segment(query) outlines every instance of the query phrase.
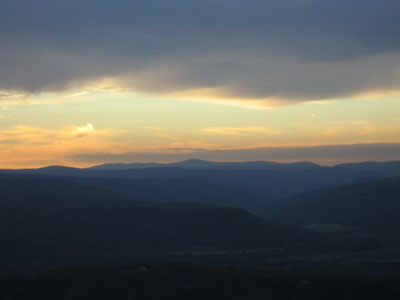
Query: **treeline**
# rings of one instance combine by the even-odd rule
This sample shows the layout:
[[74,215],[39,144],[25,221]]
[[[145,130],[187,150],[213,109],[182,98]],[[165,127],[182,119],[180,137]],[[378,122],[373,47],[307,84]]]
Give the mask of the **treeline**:
[[186,263],[177,263],[145,262],[128,264],[107,264],[92,266],[86,266],[57,270],[32,277],[22,276],[3,279],[0,283],[0,298],[6,300],[42,300],[113,299],[169,300],[226,299],[263,299],[278,300],[289,299],[326,300],[346,299],[350,300],[389,299],[400,299],[400,278],[387,276],[383,277],[368,277],[355,275],[313,271],[273,271],[220,267],[208,268]]

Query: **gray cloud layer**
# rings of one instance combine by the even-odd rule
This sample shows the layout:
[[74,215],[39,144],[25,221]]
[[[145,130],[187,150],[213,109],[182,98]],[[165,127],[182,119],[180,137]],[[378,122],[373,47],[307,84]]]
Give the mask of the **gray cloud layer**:
[[399,0],[246,0],[206,0],[198,1],[176,0],[113,0],[73,0],[65,1],[43,0],[3,0],[0,12],[0,89],[35,91],[61,89],[72,84],[103,77],[115,77],[121,79],[124,85],[132,90],[163,93],[202,88],[220,88],[227,96],[251,98],[279,97],[293,100],[324,99],[349,95],[365,91],[398,88],[400,81],[399,69],[400,65],[400,23],[398,19],[400,4]]
[[374,161],[383,161],[400,160],[400,143],[375,143],[371,144],[334,145],[303,147],[287,147],[259,148],[228,150],[183,149],[170,149],[166,152],[162,153],[148,152],[150,153],[131,153],[113,154],[109,153],[101,154],[80,154],[67,158],[73,162],[80,162],[96,164],[103,163],[119,163],[142,162],[171,162],[194,158],[216,161],[246,161],[250,156],[252,161],[311,161],[323,164],[335,164],[343,162]]

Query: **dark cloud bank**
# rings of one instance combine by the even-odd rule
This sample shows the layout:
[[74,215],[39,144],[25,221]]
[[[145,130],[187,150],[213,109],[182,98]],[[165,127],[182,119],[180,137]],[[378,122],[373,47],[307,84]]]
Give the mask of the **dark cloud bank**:
[[0,89],[32,91],[55,90],[88,80],[104,77],[114,77],[120,79],[123,85],[136,91],[163,93],[202,88],[218,88],[228,96],[250,98],[278,97],[296,101],[337,97],[373,90],[397,89],[399,85],[400,47],[398,13],[400,9],[400,0],[337,0],[333,1],[315,0],[206,0],[198,1],[176,0],[117,0],[111,1],[71,0],[67,1],[41,0],[2,0],[0,12]]
[[376,143],[372,144],[334,145],[303,147],[289,147],[259,148],[228,150],[183,149],[169,149],[162,153],[148,152],[114,154],[109,153],[91,154],[80,154],[67,158],[74,162],[80,162],[96,164],[101,163],[119,163],[142,162],[174,162],[192,158],[196,158],[215,161],[246,161],[250,156],[252,161],[311,161],[323,164],[335,164],[343,162],[376,161],[381,161],[400,160],[400,143]]

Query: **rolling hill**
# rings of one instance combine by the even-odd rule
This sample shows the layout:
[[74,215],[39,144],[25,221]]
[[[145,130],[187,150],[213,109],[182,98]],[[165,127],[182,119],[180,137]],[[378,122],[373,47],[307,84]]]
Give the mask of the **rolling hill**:
[[290,247],[300,244],[311,244],[319,237],[310,231],[275,223],[254,215],[242,209],[195,203],[145,203],[123,198],[99,188],[92,188],[66,179],[31,176],[4,176],[0,177],[1,196],[0,201],[0,262],[2,266],[12,264],[23,265],[47,263],[52,260],[58,264],[73,261],[85,261],[92,259],[111,259],[128,258],[140,253],[167,253],[175,251],[201,250],[206,251],[284,247]]
[[400,211],[400,178],[395,178],[376,181],[371,181],[355,183],[332,189],[316,191],[317,192],[306,193],[275,202],[267,217],[269,217],[273,219],[299,225],[310,224],[337,224],[365,229],[384,231],[400,231],[400,221],[399,217]]

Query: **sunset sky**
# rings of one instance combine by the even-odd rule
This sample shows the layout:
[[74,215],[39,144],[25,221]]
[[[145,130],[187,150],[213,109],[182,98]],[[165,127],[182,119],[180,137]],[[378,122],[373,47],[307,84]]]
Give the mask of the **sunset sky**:
[[0,168],[26,168],[56,165],[83,167],[112,162],[170,162],[193,158],[222,161],[264,160],[285,162],[306,160],[326,165],[352,161],[387,161],[400,159],[400,43],[399,0],[343,0],[204,0],[200,1],[176,0],[113,0],[71,0],[67,1],[43,0],[2,0],[0,11]]

